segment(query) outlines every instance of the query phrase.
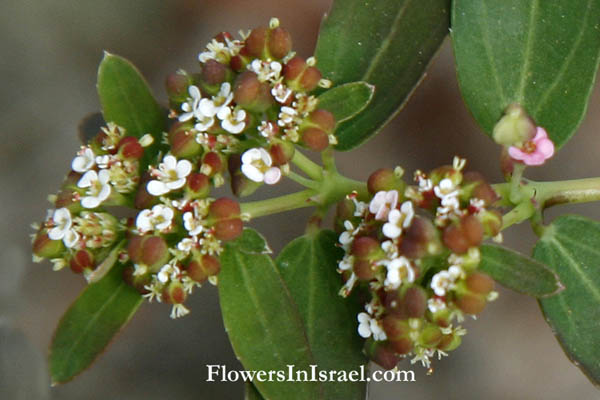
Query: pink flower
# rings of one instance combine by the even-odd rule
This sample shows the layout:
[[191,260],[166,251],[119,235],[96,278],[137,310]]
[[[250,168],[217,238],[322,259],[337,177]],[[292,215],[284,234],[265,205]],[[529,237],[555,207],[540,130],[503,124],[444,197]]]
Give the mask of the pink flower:
[[554,144],[548,137],[547,132],[542,127],[538,127],[534,138],[524,143],[524,145],[520,148],[513,146],[509,147],[508,152],[511,158],[515,160],[521,161],[525,164],[531,166],[536,166],[541,165],[554,154]]

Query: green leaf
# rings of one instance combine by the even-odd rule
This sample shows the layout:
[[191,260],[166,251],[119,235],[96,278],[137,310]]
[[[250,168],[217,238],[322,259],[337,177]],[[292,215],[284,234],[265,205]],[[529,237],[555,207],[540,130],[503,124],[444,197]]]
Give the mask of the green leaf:
[[253,384],[249,382],[245,382],[245,391],[244,400],[264,400],[264,399]]
[[539,302],[546,319],[567,355],[588,377],[598,387],[600,382],[600,223],[578,216],[563,216],[558,218],[546,229],[540,241],[535,246],[534,257],[554,270],[559,276],[566,289],[558,295],[542,299]]
[[318,97],[319,101],[319,107],[330,111],[335,117],[337,124],[351,119],[366,108],[371,101],[374,95],[375,87],[365,82],[352,82],[346,84],[340,85],[325,92]]
[[518,292],[537,297],[546,297],[554,295],[558,293],[564,289],[556,273],[545,265],[521,254],[501,246],[493,245],[483,245],[481,248],[481,261],[479,265],[479,270],[488,274],[495,280],[504,286]]
[[142,301],[142,297],[137,291],[125,283],[122,278],[123,264],[117,264],[106,276],[96,283],[90,284],[81,294],[65,314],[60,321],[51,345],[49,360],[51,377],[53,384],[63,383],[71,379],[88,367],[105,348],[111,340],[130,319],[138,308]]
[[349,150],[357,146],[379,131],[400,109],[423,77],[426,68],[448,32],[450,0],[382,0],[374,1],[352,0],[336,0],[321,27],[316,50],[318,65],[324,76],[333,81],[335,86],[357,81],[364,81],[375,86],[375,94],[369,106],[351,120],[339,124],[336,134],[339,142],[337,146],[338,150]]
[[[360,310],[360,305],[352,299],[344,299],[338,295],[341,284],[340,276],[336,271],[338,261],[343,255],[343,251],[336,246],[337,237],[333,231],[320,231],[296,239],[288,244],[277,258],[276,263],[297,305],[303,320],[311,347],[319,370],[353,371],[368,362],[362,353],[363,341],[357,333],[356,317]],[[326,399],[364,399],[366,394],[366,382],[326,382],[324,386]]]
[[572,135],[584,116],[600,58],[600,0],[454,0],[452,16],[452,36],[460,86],[463,97],[475,118],[484,130],[489,134],[507,106],[512,103],[520,103],[539,125],[543,126],[558,147],[564,144]]
[[[294,365],[296,370],[310,371],[310,365],[315,364],[302,320],[297,308],[272,259],[264,250],[268,248],[263,238],[252,229],[244,229],[242,236],[234,241],[227,243],[221,257],[221,271],[219,275],[219,296],[225,327],[236,355],[248,371],[266,371],[273,370],[288,371],[288,365]],[[254,379],[253,383],[266,399],[304,399],[315,398],[322,399],[322,385],[318,382],[270,382],[263,379]]]
[[152,94],[145,80],[135,66],[123,58],[106,52],[99,67],[97,87],[105,121],[114,123],[125,128],[128,134],[138,138],[150,132],[158,143],[162,140],[162,132],[166,126],[165,116]]

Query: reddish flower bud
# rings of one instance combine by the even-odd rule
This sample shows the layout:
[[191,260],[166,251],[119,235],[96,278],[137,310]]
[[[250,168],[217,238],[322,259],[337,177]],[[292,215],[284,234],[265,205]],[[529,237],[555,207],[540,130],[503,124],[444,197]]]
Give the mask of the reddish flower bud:
[[292,41],[291,36],[288,31],[280,27],[274,28],[276,29],[269,30],[268,43],[268,50],[271,58],[276,59],[282,59],[291,51],[292,47]]
[[394,349],[390,345],[389,343],[381,342],[372,340],[368,340],[365,344],[365,351],[370,360],[374,362],[383,368],[387,370],[393,369],[399,363],[400,359],[396,354]]
[[225,65],[213,59],[209,59],[202,66],[201,79],[204,84],[211,86],[220,85],[227,79],[228,73],[228,67]]
[[266,40],[267,40],[268,28],[264,27],[257,27],[252,30],[249,35],[246,39],[245,44],[245,48],[248,55],[254,58],[263,58]]
[[165,85],[168,97],[171,101],[176,103],[185,101],[188,95],[188,88],[192,83],[192,79],[186,72],[182,71],[177,71],[179,72],[169,74],[166,79]]
[[62,208],[68,208],[72,214],[76,213],[82,210],[81,202],[77,198],[78,192],[67,188],[63,188],[63,189],[59,191],[54,202],[55,209]]
[[218,220],[239,217],[241,211],[239,203],[236,201],[228,198],[222,197],[212,202],[209,208],[209,212],[210,216]]
[[358,259],[354,261],[353,270],[359,280],[364,281],[369,281],[375,278],[378,271],[381,267],[376,265],[371,261],[367,259]]
[[225,167],[224,161],[219,153],[210,151],[204,154],[201,164],[200,168],[201,172],[205,174],[210,177],[214,176],[215,174],[220,173],[224,170],[224,165]]
[[[385,316],[382,321],[382,325],[385,332],[387,336],[390,341],[400,339],[407,336],[410,332],[410,328],[406,319],[403,319],[395,315],[391,314]],[[402,352],[398,352],[402,354]]]
[[420,343],[426,347],[434,347],[438,345],[442,338],[442,333],[440,329],[437,325],[431,324],[428,323],[421,331],[419,338]]
[[454,350],[460,345],[462,340],[460,336],[455,334],[449,334],[447,335],[443,335],[438,344],[437,347],[440,350],[447,352]]
[[371,258],[381,253],[381,249],[379,241],[370,237],[359,237],[354,240],[352,244],[351,250],[351,254],[360,259],[364,259]]
[[369,177],[367,183],[367,187],[369,191],[373,195],[380,191],[385,191],[396,190],[400,193],[404,193],[405,185],[404,181],[390,168],[381,168],[372,173]]
[[483,239],[483,227],[481,223],[477,217],[473,215],[468,215],[463,217],[461,221],[461,229],[464,233],[464,235],[468,241],[470,246],[468,247],[478,247]]
[[232,240],[240,236],[243,230],[243,222],[238,217],[233,219],[219,221],[214,225],[215,230],[214,234],[216,238],[223,241],[227,241]]
[[315,67],[309,66],[304,72],[301,77],[300,82],[301,88],[308,92],[314,90],[318,86],[320,79],[321,81],[322,76],[321,72]]
[[269,148],[269,152],[273,161],[273,165],[278,166],[284,165],[288,163],[292,158],[295,152],[295,148],[293,144],[288,142],[283,142],[279,143],[275,143]]
[[151,270],[160,267],[168,261],[169,256],[168,247],[164,239],[160,236],[145,235],[145,236],[132,235],[129,239],[127,251],[131,260],[135,263],[147,265]]
[[430,220],[418,216],[413,218],[412,223],[405,232],[399,247],[402,254],[409,258],[416,259],[423,257],[431,253],[435,254],[437,249],[439,248],[439,239],[437,234],[437,230],[433,225]]
[[206,281],[208,277],[217,275],[220,271],[220,264],[219,259],[213,256],[206,254],[191,260],[186,269],[187,273],[189,277],[197,282],[202,283]]
[[336,214],[334,219],[335,231],[339,233],[343,232],[345,229],[344,225],[345,221],[353,218],[354,214],[356,208],[353,201],[349,198],[345,198],[336,204]]
[[473,315],[478,314],[484,310],[486,303],[486,299],[481,295],[476,294],[468,292],[458,296],[458,297],[455,301],[460,310],[465,313]]
[[139,159],[143,156],[144,152],[143,148],[137,139],[137,138],[130,136],[122,138],[118,145],[119,149],[119,154],[126,159]]
[[36,236],[33,243],[32,248],[33,252],[36,256],[49,259],[58,257],[62,254],[65,249],[64,245],[62,240],[51,240],[48,236],[46,230],[40,230]]
[[398,339],[390,340],[389,342],[391,347],[396,351],[396,353],[401,355],[406,354],[412,351],[413,347],[413,343],[411,339],[407,338],[400,338]]
[[176,281],[172,281],[163,289],[162,296],[163,301],[167,303],[174,304],[182,304],[187,299],[187,294],[184,289],[182,284]]
[[209,178],[205,174],[199,173],[191,173],[187,179],[187,185],[188,193],[191,193],[194,198],[204,198],[208,196],[210,192],[210,185]]
[[324,109],[317,109],[310,114],[308,118],[311,123],[325,131],[327,133],[332,133],[336,125],[336,121],[334,115],[330,112]]
[[498,211],[494,210],[490,210],[482,214],[480,216],[484,231],[485,235],[488,237],[493,237],[499,234],[501,230],[502,224],[502,215]]
[[317,68],[307,65],[304,59],[300,57],[294,57],[285,64],[283,70],[286,85],[294,90],[301,91],[311,91],[316,88],[321,78],[321,73]]
[[251,71],[243,71],[238,77],[234,86],[234,101],[240,106],[252,112],[263,112],[270,108],[275,102],[274,98],[271,94],[271,89],[268,83],[259,81],[257,75]]
[[313,151],[322,151],[329,146],[329,138],[328,134],[324,131],[318,128],[311,127],[306,129],[301,132],[303,144]]
[[169,142],[171,145],[171,153],[178,158],[192,158],[202,153],[202,146],[196,141],[195,134],[192,130],[193,126],[192,124],[187,122],[186,123],[176,122],[171,128],[169,132]]
[[459,224],[448,225],[443,232],[443,240],[445,245],[455,253],[460,254],[466,253],[469,248],[479,246],[483,238],[483,226],[477,217],[473,215],[468,215],[462,218]]
[[96,266],[94,262],[94,257],[92,253],[88,250],[78,250],[70,260],[70,267],[73,272],[78,273],[82,273],[86,269],[93,270]]
[[494,281],[491,277],[486,274],[479,272],[474,272],[467,277],[465,282],[467,287],[471,292],[479,294],[486,295],[493,290],[495,285]]

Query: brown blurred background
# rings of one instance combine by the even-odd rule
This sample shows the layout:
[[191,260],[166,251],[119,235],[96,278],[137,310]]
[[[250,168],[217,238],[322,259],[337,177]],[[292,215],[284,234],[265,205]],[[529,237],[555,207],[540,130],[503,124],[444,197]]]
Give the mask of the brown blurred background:
[[[240,369],[222,326],[216,290],[205,286],[189,299],[192,314],[178,321],[170,320],[167,305],[144,305],[126,328],[93,367],[68,384],[50,389],[44,360],[56,322],[85,285],[81,278],[67,271],[52,273],[50,263],[32,264],[29,243],[30,223],[42,220],[48,207],[46,196],[57,189],[79,145],[75,129],[83,116],[100,108],[95,92],[96,69],[105,49],[132,60],[145,75],[160,100],[164,102],[163,77],[180,67],[194,71],[197,55],[212,35],[221,30],[235,31],[268,23],[269,17],[277,15],[294,36],[296,50],[303,56],[311,55],[321,17],[332,0],[229,0],[63,1],[3,0],[0,6],[0,72],[3,86],[0,97],[1,226],[0,301],[0,399],[7,399],[241,399],[243,384],[206,383],[206,364],[224,364],[230,369]],[[468,334],[460,348],[435,366],[435,373],[429,377],[421,367],[404,362],[400,368],[414,368],[418,382],[370,385],[371,399],[537,399],[598,399],[598,393],[560,349],[533,299],[501,289],[501,297],[476,321],[467,321]],[[399,116],[381,134],[356,151],[339,155],[340,169],[351,177],[365,179],[374,168],[401,164],[410,174],[416,168],[429,169],[450,161],[455,154],[467,157],[471,168],[482,171],[493,181],[499,181],[497,147],[480,132],[461,100],[456,80],[451,49],[447,41],[429,70],[427,78]],[[562,179],[599,176],[600,89],[595,88],[586,118],[575,138],[545,166],[528,172],[532,179]],[[286,213],[284,223],[276,216],[254,222],[277,250],[301,232],[308,212]],[[505,235],[508,244],[528,254],[535,239],[528,227],[511,228]],[[547,220],[561,212],[575,212],[599,219],[600,207],[595,204],[564,207],[548,212]],[[262,190],[264,196],[294,189],[293,184]]]

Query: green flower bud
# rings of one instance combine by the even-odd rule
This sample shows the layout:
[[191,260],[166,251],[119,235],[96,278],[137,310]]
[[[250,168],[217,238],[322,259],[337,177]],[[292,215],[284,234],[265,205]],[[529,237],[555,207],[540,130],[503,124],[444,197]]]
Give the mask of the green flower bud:
[[523,108],[517,104],[512,104],[506,109],[504,114],[494,127],[492,135],[494,140],[498,143],[505,146],[518,146],[534,137],[536,130],[535,124]]

